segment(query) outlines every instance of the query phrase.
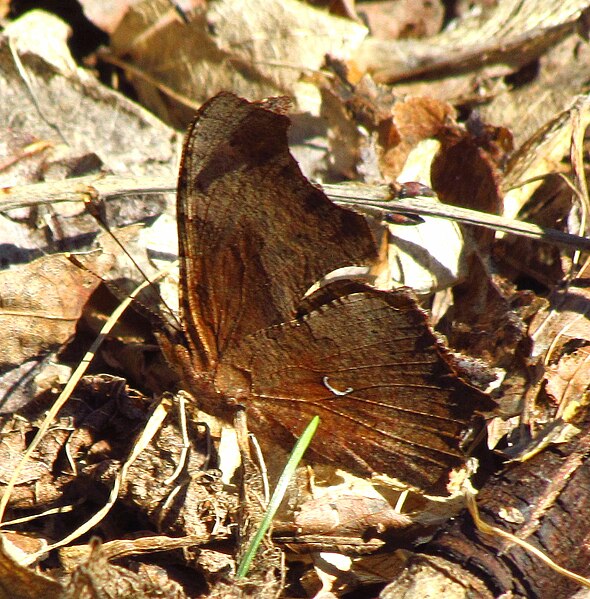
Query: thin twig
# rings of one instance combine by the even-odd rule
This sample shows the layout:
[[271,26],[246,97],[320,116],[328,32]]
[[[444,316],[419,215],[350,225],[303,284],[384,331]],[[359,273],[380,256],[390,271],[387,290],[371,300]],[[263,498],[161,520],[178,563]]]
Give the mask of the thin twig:
[[[565,248],[586,251],[590,250],[590,239],[537,225],[486,213],[449,205],[421,197],[400,200],[391,198],[388,186],[375,186],[346,183],[321,185],[324,191],[336,204],[379,217],[392,213],[400,213],[438,217],[533,239]],[[174,193],[176,189],[176,179],[161,177],[91,176],[48,183],[41,183],[0,189],[0,213],[12,209],[57,202],[83,202],[97,197],[104,202],[131,195]]]
[[466,496],[468,510],[478,530],[484,534],[494,537],[499,537],[518,545],[527,552],[535,556],[551,569],[565,577],[587,588],[590,588],[590,580],[557,564],[547,555],[539,549],[525,540],[509,532],[495,526],[489,524],[481,518],[475,497],[473,493],[467,493]]
[[576,235],[566,233],[553,229],[495,215],[445,204],[425,198],[397,199],[389,199],[389,191],[388,187],[372,186],[338,185],[324,184],[323,188],[325,193],[337,204],[350,207],[363,212],[367,212],[375,215],[392,213],[413,214],[423,216],[430,216],[442,218],[534,239],[569,249],[580,250],[590,250],[590,239]]

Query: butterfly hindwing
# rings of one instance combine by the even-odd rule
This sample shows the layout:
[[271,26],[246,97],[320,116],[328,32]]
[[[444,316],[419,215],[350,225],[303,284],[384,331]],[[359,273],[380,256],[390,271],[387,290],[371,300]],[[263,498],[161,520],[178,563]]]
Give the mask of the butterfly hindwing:
[[416,304],[410,291],[380,292],[368,289],[335,300],[298,319],[249,336],[225,357],[220,366],[218,384],[225,394],[231,393],[240,372],[250,384],[250,395],[245,401],[252,431],[268,436],[274,434],[289,447],[314,415],[319,415],[322,422],[310,449],[323,461],[342,463],[344,468],[363,473],[383,472],[421,488],[430,487],[464,460],[460,447],[463,432],[467,428],[475,410],[487,410],[492,406],[487,397],[458,378],[443,349],[428,326],[425,314]]

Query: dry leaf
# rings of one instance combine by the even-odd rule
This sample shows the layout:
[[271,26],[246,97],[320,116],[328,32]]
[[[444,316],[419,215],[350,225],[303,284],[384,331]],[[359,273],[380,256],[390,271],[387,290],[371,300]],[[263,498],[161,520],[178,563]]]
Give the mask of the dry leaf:
[[[0,88],[3,92],[0,107],[1,138],[6,140],[3,155],[13,160],[0,172],[0,186],[5,187],[34,181],[71,176],[104,168],[116,173],[157,174],[171,174],[175,169],[177,135],[147,112],[119,94],[106,88],[87,72],[75,66],[66,43],[66,26],[55,17],[39,11],[31,11],[11,24],[0,38]],[[5,212],[0,217],[0,237],[5,241],[0,247],[0,264],[26,263],[38,255],[87,247],[100,228],[81,203],[66,203],[49,206],[26,207]],[[136,221],[163,211],[163,198],[151,196],[148,203],[144,198],[123,198],[109,203],[105,210],[107,220],[112,227]],[[44,55],[38,55],[22,45],[32,39],[38,40],[34,47]],[[32,153],[27,150],[35,140],[45,143],[43,149]],[[55,37],[47,38],[54,31]]]
[[544,0],[509,0],[497,4],[494,9],[462,20],[438,35],[423,41],[405,41],[389,42],[368,38],[353,58],[360,70],[372,73],[377,81],[393,83],[407,78],[444,76],[458,71],[473,70],[492,64],[494,76],[509,73],[532,61],[550,47],[571,33],[588,4],[583,0],[550,1]]
[[[569,37],[540,57],[539,61],[524,69],[516,83],[502,93],[498,93],[489,103],[482,106],[480,110],[482,118],[489,122],[500,123],[511,130],[518,146],[526,144],[529,139],[541,131],[563,111],[569,109],[573,98],[579,94],[588,92],[590,56],[590,46],[574,32]],[[550,160],[551,156],[545,156],[542,151],[537,159]],[[544,172],[551,172],[555,168],[548,168]]]
[[[460,226],[452,221],[427,216],[421,217],[424,222],[414,225],[388,225],[390,235],[388,247],[388,273],[379,274],[378,285],[384,277],[398,285],[409,285],[419,294],[428,294],[452,287],[464,279],[467,275],[468,260],[473,250],[472,244],[466,243]],[[430,172],[432,161],[440,148],[440,144],[432,139],[419,142],[410,153],[398,178],[400,182],[415,181],[431,187]]]
[[98,594],[108,597],[124,597],[130,599],[159,599],[164,596],[168,599],[185,599],[186,595],[182,589],[181,585],[172,579],[161,567],[141,564],[135,565],[138,571],[110,564],[103,554],[99,541],[95,539],[91,542],[92,552],[87,561],[76,568],[63,584],[61,598],[66,599],[78,599],[84,597],[92,597]]
[[[34,11],[27,13],[11,25],[0,38],[0,85],[3,94],[0,109],[0,122],[7,123],[40,139],[50,140],[56,143],[67,143],[72,150],[81,153],[96,152],[107,167],[114,173],[143,173],[149,164],[149,175],[168,174],[174,169],[172,164],[176,149],[176,134],[136,104],[102,85],[89,73],[72,65],[72,60],[63,35],[63,23],[47,13]],[[34,54],[27,48],[19,49],[20,31],[26,31],[29,36],[45,41],[47,31],[60,30],[60,36],[51,43],[45,42],[40,48],[44,55]],[[11,32],[15,33],[15,41],[11,41]],[[52,53],[47,57],[48,46]],[[62,45],[56,49],[57,42]]]
[[116,28],[128,10],[135,2],[135,0],[80,0],[79,2],[86,17],[96,26],[107,33],[111,34]]
[[[393,124],[397,133],[394,137],[395,142],[387,144],[383,144],[380,165],[385,179],[389,181],[395,181],[404,167],[410,151],[421,141],[428,139],[436,138],[442,128],[453,123],[456,115],[455,111],[449,104],[427,97],[409,97],[397,102],[392,107]],[[412,179],[428,184],[430,183],[417,178]],[[400,180],[406,181],[411,179],[404,178]]]
[[569,416],[589,400],[587,393],[590,382],[590,349],[587,345],[567,354],[562,356],[556,365],[548,369],[546,376],[547,381],[546,390],[557,402],[560,407],[560,411],[570,412]]
[[[590,342],[590,300],[586,288],[570,285],[567,289],[554,291],[549,298],[549,306],[535,316],[530,327],[534,342],[533,355],[550,366],[543,375],[547,391],[557,403],[557,410],[552,409],[554,416],[575,422],[583,413],[578,411],[588,403],[588,362],[587,347]],[[581,278],[588,270],[589,264],[588,260],[580,273]],[[529,406],[528,414],[534,414],[533,406]]]
[[62,585],[58,582],[47,576],[36,572],[28,567],[20,565],[9,553],[3,536],[0,536],[0,599],[12,599],[16,597],[30,599],[37,597],[61,597]]
[[163,117],[182,126],[193,116],[194,108],[219,91],[229,89],[246,98],[257,99],[273,95],[288,94],[295,97],[300,105],[318,110],[318,98],[311,85],[298,83],[302,76],[321,68],[326,54],[345,59],[367,34],[362,25],[332,15],[295,0],[216,0],[190,13],[188,24],[170,16],[175,11],[166,0],[136,2],[112,35],[112,49],[116,56],[124,58],[132,69],[128,72],[144,104]]
[[507,190],[505,196],[505,209],[504,214],[509,217],[514,217],[533,194],[536,188],[542,184],[542,180],[536,180],[525,186],[516,186],[521,182],[527,181],[551,173],[558,173],[564,171],[567,166],[561,163],[569,154],[572,141],[573,125],[575,117],[586,118],[588,111],[587,96],[579,96],[570,101],[569,106],[564,110],[554,115],[546,122],[525,142],[520,145],[511,157],[507,165],[505,184]]
[[429,0],[417,2],[413,0],[387,0],[385,1],[370,1],[360,3],[358,7],[359,14],[365,18],[373,38],[388,40],[407,38],[429,37],[439,32],[443,22],[444,12],[443,6],[439,0],[429,1]]
[[[0,313],[0,331],[3,341],[0,351],[0,393],[3,413],[14,411],[24,402],[34,397],[34,378],[52,354],[64,346],[73,335],[84,306],[100,282],[97,277],[75,266],[63,255],[44,257],[23,266],[0,272],[0,295],[2,302]],[[98,273],[105,272],[113,262],[109,255],[94,257],[93,263],[94,271]],[[17,385],[11,373],[16,367],[21,377],[21,385]],[[20,368],[27,363],[26,378]]]

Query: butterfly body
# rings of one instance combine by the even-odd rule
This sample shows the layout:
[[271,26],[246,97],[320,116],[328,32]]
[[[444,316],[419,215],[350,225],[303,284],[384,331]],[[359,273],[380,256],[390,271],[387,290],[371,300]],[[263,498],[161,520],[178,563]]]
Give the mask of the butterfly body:
[[325,275],[344,266],[369,264],[376,256],[375,242],[363,216],[333,205],[320,189],[307,182],[288,150],[284,99],[254,104],[223,92],[204,105],[187,133],[179,177],[177,205],[180,259],[180,316],[184,329],[184,339],[163,338],[162,348],[204,410],[231,420],[236,408],[246,408],[249,428],[259,436],[289,448],[315,414],[322,420],[311,447],[313,457],[359,473],[383,472],[421,488],[430,488],[446,478],[450,470],[465,461],[459,445],[476,412],[492,408],[492,401],[459,378],[450,355],[438,342],[410,289],[383,292],[354,281],[336,281],[305,297],[308,289]]

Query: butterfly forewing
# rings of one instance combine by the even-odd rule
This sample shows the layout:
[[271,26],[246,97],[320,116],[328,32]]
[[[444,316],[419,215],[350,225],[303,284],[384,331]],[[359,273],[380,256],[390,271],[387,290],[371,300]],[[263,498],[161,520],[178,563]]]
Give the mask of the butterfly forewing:
[[272,103],[256,105],[223,92],[202,107],[187,134],[179,176],[177,213],[179,230],[181,293],[181,317],[195,350],[195,368],[211,368],[225,351],[246,335],[293,317],[293,309],[307,289],[325,274],[342,266],[367,263],[375,254],[374,242],[363,217],[333,205],[321,191],[309,183],[288,151],[287,139],[288,117],[262,107],[274,107]]

